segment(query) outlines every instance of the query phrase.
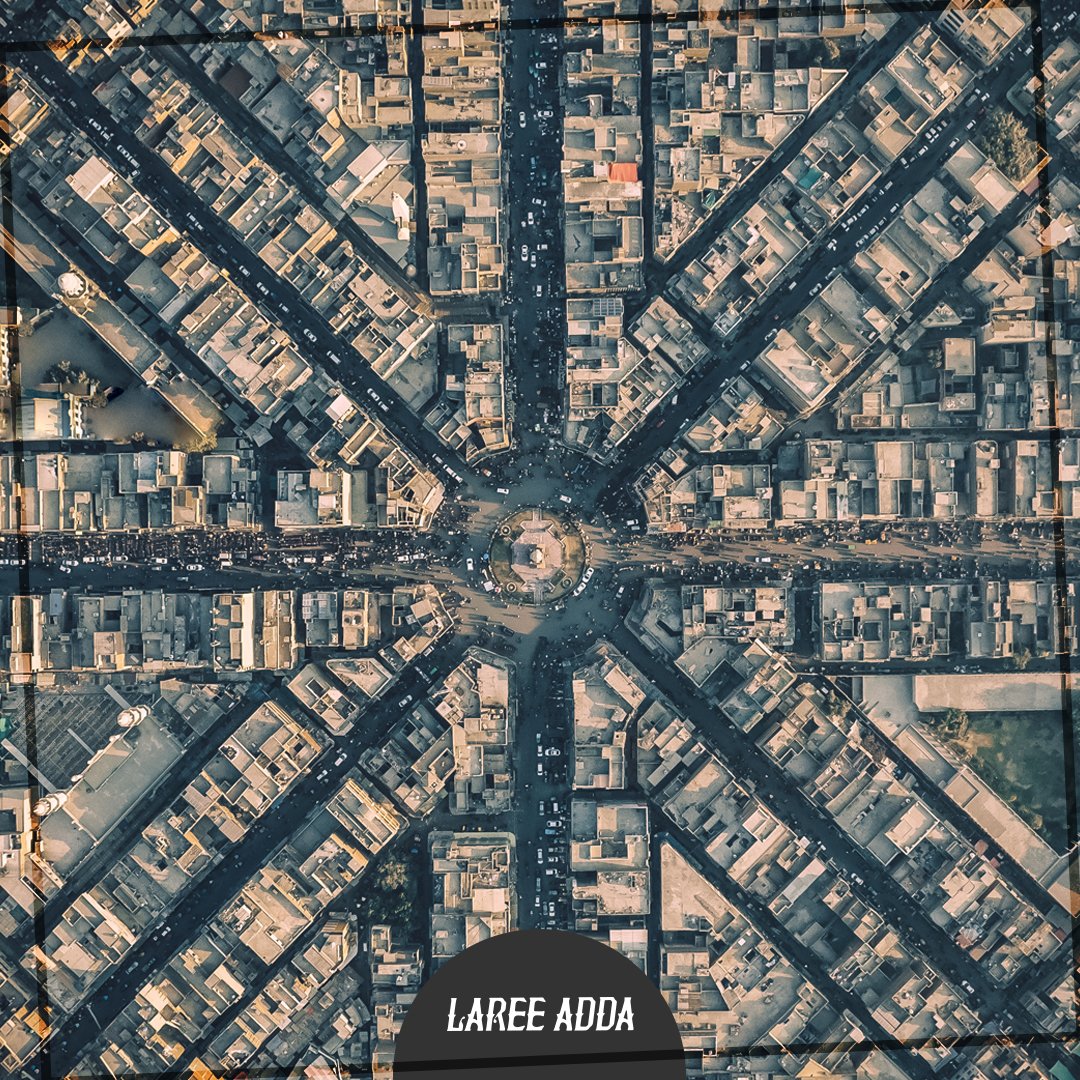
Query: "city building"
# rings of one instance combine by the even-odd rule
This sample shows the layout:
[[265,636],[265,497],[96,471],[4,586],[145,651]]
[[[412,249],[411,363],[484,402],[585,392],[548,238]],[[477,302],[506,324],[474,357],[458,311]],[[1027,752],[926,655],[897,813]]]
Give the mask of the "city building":
[[431,938],[430,949],[431,963],[434,970],[469,946],[514,929],[516,923],[515,840],[512,834],[504,832],[452,832],[433,831],[429,838],[432,877]]

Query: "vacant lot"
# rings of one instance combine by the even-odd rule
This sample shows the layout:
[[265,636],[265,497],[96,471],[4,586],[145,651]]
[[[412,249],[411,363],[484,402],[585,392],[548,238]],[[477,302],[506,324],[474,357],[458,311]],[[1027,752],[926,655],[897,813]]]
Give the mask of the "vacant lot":
[[[949,735],[933,722],[928,725],[945,738],[996,791],[1004,799],[1059,852],[1067,847],[1064,764],[1064,745],[1061,713],[1050,711],[1024,713],[1016,712],[969,713],[965,730]],[[933,717],[927,714],[924,719],[932,721]]]

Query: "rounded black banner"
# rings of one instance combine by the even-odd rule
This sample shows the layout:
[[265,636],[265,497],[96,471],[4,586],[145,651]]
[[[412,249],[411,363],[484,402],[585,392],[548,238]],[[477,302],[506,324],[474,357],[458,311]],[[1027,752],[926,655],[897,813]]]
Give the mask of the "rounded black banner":
[[679,1028],[660,993],[643,972],[619,952],[595,940],[568,931],[515,931],[475,944],[445,964],[424,984],[405,1018],[396,1043],[394,1073],[407,1080],[505,1080],[510,1077],[549,1080],[686,1080]]

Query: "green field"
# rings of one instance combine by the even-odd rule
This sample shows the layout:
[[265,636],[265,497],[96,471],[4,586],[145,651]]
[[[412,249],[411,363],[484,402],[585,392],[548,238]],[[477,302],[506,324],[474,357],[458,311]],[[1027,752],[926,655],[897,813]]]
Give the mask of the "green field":
[[990,712],[970,714],[959,730],[951,730],[944,714],[923,714],[923,720],[935,734],[945,739],[1006,802],[1059,852],[1067,847],[1063,733],[1061,715],[1056,712]]

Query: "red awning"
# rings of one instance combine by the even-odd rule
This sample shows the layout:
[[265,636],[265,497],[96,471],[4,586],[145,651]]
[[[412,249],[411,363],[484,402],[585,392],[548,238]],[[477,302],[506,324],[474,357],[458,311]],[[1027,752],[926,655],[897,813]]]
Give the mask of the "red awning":
[[623,182],[636,183],[638,180],[638,167],[636,163],[620,163],[616,162],[609,165],[609,180],[616,182]]

